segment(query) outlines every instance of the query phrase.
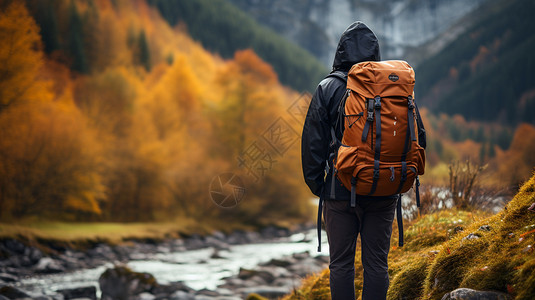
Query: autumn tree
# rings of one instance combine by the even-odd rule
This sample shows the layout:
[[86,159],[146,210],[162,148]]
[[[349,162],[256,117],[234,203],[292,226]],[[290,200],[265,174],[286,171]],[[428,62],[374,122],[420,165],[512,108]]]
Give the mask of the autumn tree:
[[277,77],[272,68],[258,57],[252,50],[237,51],[235,56],[218,75],[218,81],[224,89],[218,120],[214,123],[224,146],[222,154],[229,158],[236,157],[245,150],[246,143],[259,134],[274,120],[277,112],[281,107],[280,97],[276,96],[272,87],[277,84]]
[[0,15],[0,63],[0,114],[9,106],[18,102],[31,102],[40,101],[44,99],[50,99],[50,94],[47,90],[47,86],[46,82],[38,81],[37,77],[42,66],[42,55],[40,51],[41,46],[40,42],[39,29],[34,21],[31,17],[23,4],[17,1],[12,1]]

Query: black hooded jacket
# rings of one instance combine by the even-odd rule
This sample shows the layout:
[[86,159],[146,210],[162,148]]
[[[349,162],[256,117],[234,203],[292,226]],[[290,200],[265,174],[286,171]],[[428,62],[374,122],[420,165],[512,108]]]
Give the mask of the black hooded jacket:
[[[312,193],[327,200],[331,190],[332,161],[329,161],[328,173],[325,173],[328,157],[332,150],[329,146],[331,142],[331,127],[335,126],[336,119],[338,115],[337,109],[346,89],[346,85],[344,81],[333,76],[329,76],[320,82],[312,98],[306,118],[302,135],[302,167],[305,180]],[[380,56],[378,40],[374,33],[363,22],[355,22],[348,27],[341,36],[336,52],[333,65],[333,71],[340,71],[346,74],[353,64],[365,61],[380,61]],[[350,193],[336,177],[335,182],[335,200],[350,200]],[[342,136],[337,136],[340,141]],[[340,130],[334,130],[339,134]]]

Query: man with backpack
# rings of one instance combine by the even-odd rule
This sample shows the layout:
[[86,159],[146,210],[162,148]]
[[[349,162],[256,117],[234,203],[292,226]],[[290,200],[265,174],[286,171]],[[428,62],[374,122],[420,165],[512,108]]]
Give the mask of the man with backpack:
[[[394,217],[400,194],[410,188],[418,174],[423,174],[423,150],[416,140],[416,136],[424,143],[423,128],[413,101],[414,72],[405,62],[385,65],[395,71],[388,71],[385,80],[390,80],[385,84],[377,84],[372,87],[356,85],[366,85],[367,79],[374,81],[384,66],[373,63],[381,61],[377,37],[363,22],[355,22],[349,26],[341,36],[336,52],[331,74],[319,83],[311,101],[302,133],[302,164],[305,180],[313,194],[320,197],[318,224],[321,220],[322,203],[326,199],[323,214],[329,244],[330,260],[330,284],[332,300],[355,299],[354,275],[354,261],[357,237],[360,233],[364,283],[362,294],[364,300],[375,300],[386,299],[389,281],[387,260]],[[385,96],[372,94],[363,96],[356,91],[366,94],[365,90],[384,86]],[[401,89],[403,98],[395,96],[391,102],[389,98],[391,87]],[[351,112],[349,101],[363,106]],[[358,138],[348,135],[359,127]],[[395,106],[404,106],[402,114],[397,107],[387,107],[390,102]],[[398,207],[398,226],[401,220],[401,211]],[[390,144],[396,144],[394,150],[388,148]],[[381,155],[385,151],[392,155]]]

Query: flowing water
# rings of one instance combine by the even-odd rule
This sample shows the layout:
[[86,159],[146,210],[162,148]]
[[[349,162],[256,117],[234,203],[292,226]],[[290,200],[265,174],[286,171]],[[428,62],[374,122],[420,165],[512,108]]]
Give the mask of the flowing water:
[[[211,258],[216,250],[212,248],[206,248],[195,250],[176,252],[150,254],[128,262],[127,266],[138,272],[147,272],[152,274],[158,282],[163,284],[171,282],[181,281],[195,290],[206,289],[215,290],[217,286],[223,283],[222,279],[238,273],[240,268],[252,269],[262,263],[296,253],[309,252],[312,256],[323,255],[328,255],[327,240],[324,233],[322,239],[322,253],[317,253],[317,236],[315,230],[311,230],[304,233],[299,233],[267,243],[237,245],[231,246],[226,250],[221,250],[217,252],[219,258]],[[57,290],[95,285],[99,294],[98,279],[105,269],[114,266],[110,263],[93,269],[84,269],[72,272],[58,274],[33,276],[20,281],[16,286],[25,291],[35,295],[52,294]]]

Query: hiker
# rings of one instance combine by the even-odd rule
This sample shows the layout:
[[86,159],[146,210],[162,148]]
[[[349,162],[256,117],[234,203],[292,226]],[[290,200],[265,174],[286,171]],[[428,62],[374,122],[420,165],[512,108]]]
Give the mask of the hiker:
[[[329,156],[332,151],[331,129],[336,125],[335,121],[338,117],[338,106],[346,91],[346,83],[335,76],[329,76],[320,82],[312,98],[305,122],[302,135],[302,166],[305,180],[312,193],[325,200],[323,212],[330,253],[330,285],[332,299],[337,300],[355,299],[354,278],[355,274],[354,263],[357,235],[361,235],[361,245],[364,282],[362,296],[364,300],[375,300],[386,299],[389,283],[387,258],[389,251],[392,228],[398,196],[365,196],[357,195],[355,208],[350,206],[351,193],[337,178],[333,178],[335,199],[330,199],[332,184],[330,179],[333,171],[333,161]],[[380,61],[380,56],[378,40],[374,33],[362,22],[355,22],[349,26],[341,36],[334,59],[333,72],[340,71],[346,74],[354,64],[365,61]],[[340,128],[336,128],[333,132],[338,140],[342,140]]]

